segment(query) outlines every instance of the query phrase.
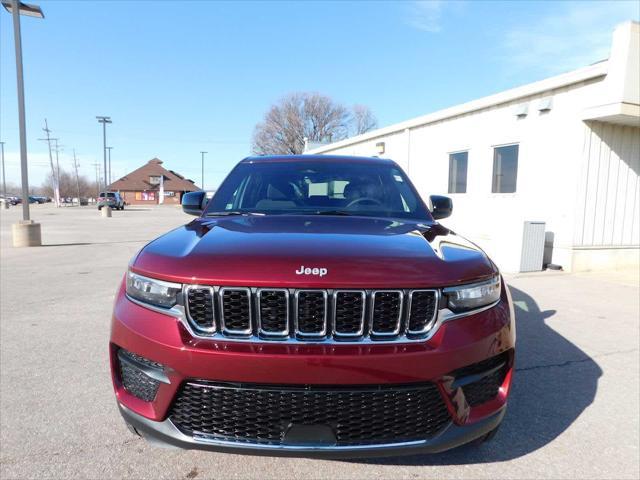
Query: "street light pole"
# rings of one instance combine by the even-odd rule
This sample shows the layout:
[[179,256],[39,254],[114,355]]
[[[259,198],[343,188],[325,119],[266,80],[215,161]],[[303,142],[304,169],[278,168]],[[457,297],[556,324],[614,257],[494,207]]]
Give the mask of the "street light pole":
[[107,147],[106,147],[108,151],[108,172],[107,179],[109,186],[112,182],[111,169],[111,150],[114,148],[111,146]]
[[201,153],[202,171],[201,176],[202,174],[202,180],[201,178],[202,186],[202,190],[205,190],[204,183],[204,155],[209,152],[203,151],[199,152]]
[[[58,144],[58,138],[53,138],[55,139],[51,139],[55,142],[56,162],[56,179],[55,179],[58,190],[58,196],[60,197],[60,177],[59,156],[59,150],[60,148]],[[60,206],[62,205],[57,205]]]
[[20,135],[20,148],[21,170],[23,223],[14,224],[12,228],[14,246],[34,246],[41,245],[41,238],[40,225],[30,221],[27,152],[24,86],[20,18],[21,14],[37,17],[44,18],[42,11],[38,6],[25,4],[16,0],[3,0],[1,5],[12,14],[13,20],[16,66],[19,127]]
[[1,158],[2,166],[2,189],[4,201],[5,205],[7,201],[7,199],[6,201],[7,195],[6,187],[5,170],[4,146],[5,142],[4,141],[0,141]]
[[104,186],[106,191],[107,181],[107,158],[106,135],[106,123],[113,123],[109,116],[95,116],[99,123],[102,123],[103,127],[103,162],[104,182]]

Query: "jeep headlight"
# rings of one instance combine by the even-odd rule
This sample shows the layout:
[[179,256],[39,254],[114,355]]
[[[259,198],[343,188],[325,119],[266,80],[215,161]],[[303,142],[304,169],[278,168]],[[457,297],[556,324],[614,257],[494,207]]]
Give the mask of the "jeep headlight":
[[150,278],[128,271],[126,281],[126,293],[131,297],[142,302],[161,307],[168,308],[172,307],[177,303],[179,294],[182,288],[181,284],[172,283]]
[[499,301],[501,290],[501,284],[500,275],[496,276],[487,281],[447,288],[443,289],[443,293],[447,300],[447,307],[454,312],[459,312],[476,309]]

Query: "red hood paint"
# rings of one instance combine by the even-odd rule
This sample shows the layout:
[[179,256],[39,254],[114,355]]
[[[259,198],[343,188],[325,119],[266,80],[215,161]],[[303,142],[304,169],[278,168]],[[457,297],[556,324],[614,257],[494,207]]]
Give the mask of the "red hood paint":
[[[361,217],[283,215],[199,218],[160,237],[143,248],[131,265],[132,270],[143,275],[175,282],[236,286],[318,288],[397,288],[440,287],[479,280],[497,273],[497,268],[478,247],[437,223]],[[326,275],[298,275],[301,266],[328,270]]]

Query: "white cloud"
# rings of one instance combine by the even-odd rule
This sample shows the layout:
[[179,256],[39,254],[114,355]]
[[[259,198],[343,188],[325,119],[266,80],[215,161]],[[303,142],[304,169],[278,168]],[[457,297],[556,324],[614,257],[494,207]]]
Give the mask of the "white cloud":
[[411,26],[419,30],[434,33],[440,32],[442,28],[441,23],[443,10],[445,6],[445,2],[442,0],[428,0],[426,1],[415,1],[410,4],[407,14],[407,23]]
[[610,1],[558,3],[559,8],[552,14],[514,27],[506,31],[501,49],[501,58],[506,61],[508,69],[514,71],[537,70],[542,74],[557,74],[594,63],[608,57],[611,43],[612,33],[615,25],[626,20],[638,19],[640,6],[637,1]]

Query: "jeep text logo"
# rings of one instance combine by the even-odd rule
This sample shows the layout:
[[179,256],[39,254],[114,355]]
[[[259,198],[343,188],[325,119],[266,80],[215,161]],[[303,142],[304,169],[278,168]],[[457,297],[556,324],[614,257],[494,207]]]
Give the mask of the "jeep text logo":
[[298,275],[314,275],[322,277],[328,274],[328,269],[326,268],[310,267],[306,267],[302,264],[299,269],[294,272]]

